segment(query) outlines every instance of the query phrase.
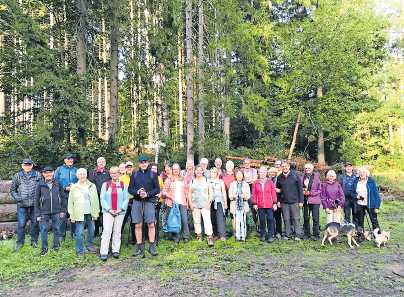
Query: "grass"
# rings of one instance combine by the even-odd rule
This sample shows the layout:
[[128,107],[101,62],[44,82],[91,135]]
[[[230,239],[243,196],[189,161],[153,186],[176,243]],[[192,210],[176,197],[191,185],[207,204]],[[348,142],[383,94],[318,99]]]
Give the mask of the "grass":
[[402,171],[390,169],[391,170],[387,170],[374,173],[374,176],[378,184],[386,187],[390,190],[388,191],[394,193],[398,193],[401,195],[399,196],[404,196],[404,171]]
[[[177,245],[170,241],[166,240],[161,241],[158,248],[159,256],[153,258],[148,256],[144,259],[131,259],[132,247],[125,245],[127,236],[123,236],[124,243],[121,250],[121,258],[117,260],[110,260],[105,264],[100,261],[96,256],[88,254],[83,258],[77,258],[74,249],[74,243],[70,238],[66,240],[58,254],[52,251],[45,257],[39,257],[40,248],[34,249],[27,245],[18,253],[13,252],[15,240],[0,241],[0,282],[7,284],[13,284],[43,275],[52,276],[63,269],[101,265],[110,265],[122,262],[127,262],[131,263],[126,269],[122,269],[122,273],[135,276],[140,274],[159,278],[163,283],[175,277],[192,278],[193,273],[188,272],[218,271],[225,275],[231,275],[235,273],[248,276],[253,263],[265,263],[269,260],[273,260],[274,269],[279,269],[285,278],[292,277],[286,270],[291,267],[291,261],[298,261],[302,263],[302,276],[313,275],[325,282],[335,283],[342,291],[354,283],[354,277],[345,277],[345,265],[337,265],[335,271],[325,271],[321,268],[331,261],[337,261],[341,256],[349,266],[361,265],[360,260],[375,256],[392,255],[400,252],[399,244],[404,243],[404,201],[390,201],[383,204],[380,215],[380,222],[383,228],[392,231],[392,238],[387,248],[377,249],[372,242],[363,243],[359,249],[349,250],[345,239],[333,246],[321,247],[320,242],[306,241],[279,241],[269,244],[260,242],[255,234],[250,236],[245,243],[235,241],[231,238],[225,242],[216,241],[214,248],[208,248],[206,242],[191,241]],[[375,260],[373,264],[383,267],[383,260]],[[325,218],[322,210],[322,226]],[[365,273],[361,278],[370,278]],[[271,277],[271,269],[266,274]],[[307,297],[312,293],[306,292]]]

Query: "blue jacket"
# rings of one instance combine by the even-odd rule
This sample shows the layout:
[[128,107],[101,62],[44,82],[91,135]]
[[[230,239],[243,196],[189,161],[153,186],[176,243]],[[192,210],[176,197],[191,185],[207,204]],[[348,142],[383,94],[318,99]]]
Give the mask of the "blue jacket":
[[[132,174],[130,181],[129,188],[129,193],[133,195],[135,200],[139,201],[150,202],[156,202],[156,197],[160,192],[160,187],[157,175],[148,168],[148,169],[144,171],[139,169],[139,170]],[[142,188],[147,192],[148,196],[143,199],[139,196],[138,191]]]
[[[102,210],[103,213],[107,213],[112,207],[112,188],[111,181],[107,181],[103,183],[101,190],[100,199]],[[128,203],[128,189],[125,185],[122,189],[121,184],[121,182],[118,181],[116,187],[117,185],[117,192],[118,196],[117,203],[117,209],[121,209],[123,213],[125,213],[127,209]],[[123,181],[122,184],[123,186]]]
[[76,167],[69,167],[64,164],[64,165],[59,166],[56,170],[54,176],[55,179],[61,186],[64,189],[70,185],[76,183],[77,183],[78,180],[76,175],[77,169]]
[[[368,205],[367,205],[369,209],[379,209],[381,204],[381,200],[377,185],[373,178],[369,177],[368,178],[367,185],[368,201]],[[359,178],[356,178],[353,184],[352,191],[352,197],[356,198],[357,197],[357,193],[356,191]]]
[[17,173],[13,176],[10,192],[11,195],[17,203],[19,207],[33,207],[35,204],[35,197],[36,190],[38,183],[42,180],[41,176],[38,172],[33,170],[28,173],[26,173],[22,170]]

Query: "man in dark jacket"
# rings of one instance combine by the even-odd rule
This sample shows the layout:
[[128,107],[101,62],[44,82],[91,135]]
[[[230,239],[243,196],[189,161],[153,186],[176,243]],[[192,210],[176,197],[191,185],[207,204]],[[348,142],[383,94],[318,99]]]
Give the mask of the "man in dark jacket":
[[281,202],[282,214],[284,219],[286,235],[284,238],[286,240],[290,238],[292,234],[291,222],[293,224],[295,235],[294,239],[298,241],[301,239],[300,213],[300,208],[303,207],[304,196],[303,195],[303,189],[302,184],[299,177],[294,173],[290,171],[290,165],[286,162],[282,162],[282,174],[279,175],[277,179],[277,185],[276,183],[277,192],[281,194],[280,198]]
[[[97,160],[97,167],[90,174],[88,180],[93,183],[96,185],[97,192],[100,200],[100,195],[102,186],[104,182],[111,180],[110,174],[106,168],[106,161],[104,157],[99,157]],[[94,236],[98,236],[100,233],[100,229],[102,226],[101,220],[102,216],[101,212],[99,217],[95,222],[95,231]],[[100,203],[100,210],[102,209]]]
[[132,221],[135,225],[136,245],[133,256],[140,256],[144,257],[144,246],[142,232],[142,228],[143,220],[148,226],[149,250],[151,255],[156,256],[157,252],[155,238],[155,222],[156,224],[155,208],[156,196],[160,193],[160,188],[157,175],[148,168],[149,164],[147,156],[140,155],[139,160],[139,170],[131,176],[130,184],[128,189],[130,194],[132,194],[134,198],[132,208]]
[[49,166],[45,166],[42,173],[44,180],[40,181],[36,189],[35,214],[40,227],[42,245],[41,256],[46,256],[48,249],[48,237],[49,221],[52,220],[52,227],[54,235],[53,240],[53,249],[57,251],[60,246],[60,241],[62,236],[61,231],[61,224],[66,215],[67,203],[67,198],[64,190],[54,178],[53,168]]
[[17,214],[18,224],[17,231],[16,252],[24,245],[25,237],[25,227],[28,220],[31,220],[31,246],[36,248],[39,233],[34,208],[36,187],[41,179],[40,175],[37,171],[33,170],[33,161],[29,158],[22,161],[22,170],[15,174],[13,178],[10,190],[10,194],[17,203]]
[[353,168],[352,163],[348,162],[345,165],[345,173],[340,176],[338,180],[342,187],[345,196],[344,215],[345,222],[351,223],[351,214],[352,216],[352,222],[358,227],[357,216],[356,217],[357,209],[357,198],[352,196],[353,188],[355,181],[357,178],[353,172]]

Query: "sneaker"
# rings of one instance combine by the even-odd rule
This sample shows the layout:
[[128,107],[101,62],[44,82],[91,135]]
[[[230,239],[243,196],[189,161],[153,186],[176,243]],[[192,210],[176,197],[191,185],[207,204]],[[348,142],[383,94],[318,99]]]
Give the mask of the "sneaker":
[[108,258],[108,255],[100,255],[100,260],[104,262],[106,262]]
[[281,239],[285,240],[289,240],[290,239],[286,236],[285,236]]
[[118,259],[119,259],[120,255],[118,252],[114,252],[116,253],[112,253],[113,258]]
[[43,249],[40,254],[40,256],[45,256],[47,254],[48,250],[47,249]]
[[276,236],[277,239],[281,239],[281,234],[279,233],[277,233]]
[[154,241],[153,243],[149,243],[149,250],[148,248],[149,253],[153,256],[157,256],[158,254],[156,247],[156,243]]
[[31,242],[31,247],[35,248],[39,247],[38,246],[37,242]]
[[189,241],[189,238],[185,238],[182,240],[186,243],[190,242]]
[[92,253],[95,254],[97,253],[97,249],[93,246],[89,246],[88,248],[87,246],[87,250]]
[[135,246],[135,249],[133,255],[135,257],[139,256],[143,258],[145,257],[144,250],[144,243],[140,244],[136,244]]
[[208,246],[210,247],[214,246],[214,241],[212,236],[209,236],[208,239]]
[[269,237],[267,241],[269,243],[275,242],[273,241],[275,240],[274,237]]
[[309,235],[307,235],[305,234],[302,239],[304,240],[308,240],[309,239]]
[[265,236],[260,236],[259,240],[263,242],[265,241]]
[[302,239],[298,237],[295,237],[294,240],[296,241],[300,241]]
[[60,248],[61,247],[57,246],[52,248],[55,252],[58,252]]

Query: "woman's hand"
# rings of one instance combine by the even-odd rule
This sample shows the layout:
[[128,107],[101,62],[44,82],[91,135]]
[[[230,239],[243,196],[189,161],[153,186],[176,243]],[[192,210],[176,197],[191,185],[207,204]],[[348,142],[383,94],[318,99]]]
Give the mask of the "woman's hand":
[[332,212],[329,208],[325,208],[327,209],[325,210],[327,214],[331,214]]
[[379,213],[379,209],[375,208],[374,210],[375,214]]

